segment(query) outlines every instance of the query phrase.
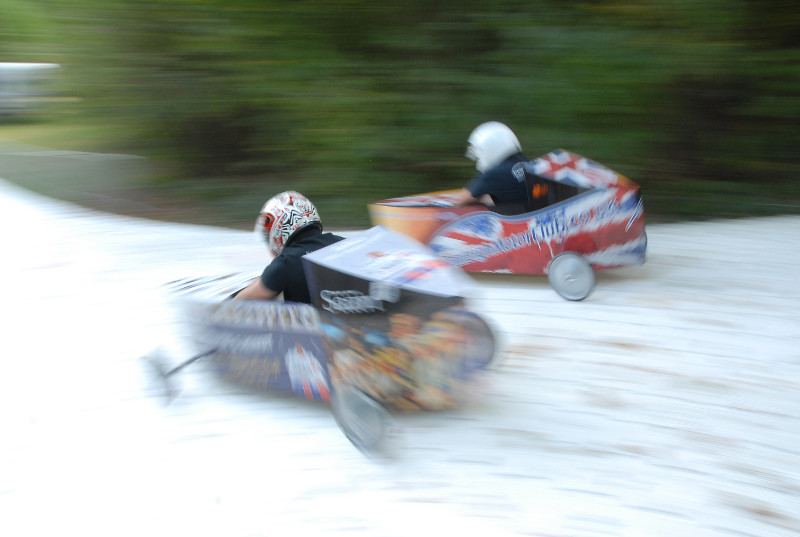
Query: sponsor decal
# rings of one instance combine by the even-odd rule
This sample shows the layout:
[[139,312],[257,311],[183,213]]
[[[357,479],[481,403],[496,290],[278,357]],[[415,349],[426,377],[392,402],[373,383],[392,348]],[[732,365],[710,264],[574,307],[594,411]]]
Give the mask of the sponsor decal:
[[239,354],[235,352],[220,351],[213,355],[213,362],[219,372],[227,379],[250,388],[265,389],[272,387],[278,383],[282,370],[282,362],[280,358],[263,355]]
[[330,343],[331,354],[329,370],[333,384],[342,383],[355,387],[391,408],[406,410],[451,408],[456,405],[458,392],[463,393],[472,374],[487,364],[494,352],[494,340],[488,327],[476,314],[460,309],[449,309],[422,316],[407,312],[388,314],[389,330],[380,332],[380,338],[361,327],[342,325],[343,335]]
[[308,399],[321,399],[325,401],[330,400],[330,390],[325,371],[318,358],[309,350],[298,344],[286,353],[285,362],[294,393],[303,395]]
[[366,295],[359,291],[353,290],[344,290],[338,291],[322,290],[320,296],[323,301],[323,309],[335,314],[342,313],[346,314],[359,313],[366,313],[378,311],[384,311],[383,301],[395,303],[400,299],[400,290],[396,287],[380,282],[370,282],[370,294]]
[[511,171],[516,180],[521,183],[525,182],[525,163],[519,162],[513,166]]
[[[482,213],[478,215],[468,215],[431,240],[430,246],[439,257],[457,266],[462,266],[478,262],[484,262],[493,257],[536,245],[549,244],[553,241],[561,241],[580,232],[590,232],[614,222],[626,222],[626,232],[642,212],[642,201],[632,191],[619,196],[619,189],[596,190],[573,203],[558,206],[548,210],[539,212],[526,219],[504,219],[492,213]],[[524,226],[521,231],[509,231]]]
[[311,305],[279,302],[259,301],[228,301],[209,306],[201,315],[205,315],[207,320],[219,325],[269,329],[292,332],[319,332],[319,314]]
[[238,333],[227,331],[223,328],[217,327],[209,327],[209,340],[210,346],[215,346],[228,352],[244,355],[256,355],[271,351],[274,344],[273,334],[269,333]]
[[384,310],[382,301],[354,290],[333,291],[327,290],[322,290],[320,296],[323,301],[323,309],[335,313],[364,313]]

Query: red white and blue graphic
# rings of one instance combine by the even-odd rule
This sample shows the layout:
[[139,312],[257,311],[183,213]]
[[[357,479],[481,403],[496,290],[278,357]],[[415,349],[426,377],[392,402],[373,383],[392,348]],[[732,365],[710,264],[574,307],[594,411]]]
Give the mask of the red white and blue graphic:
[[308,399],[320,399],[324,401],[330,401],[330,388],[326,369],[321,363],[326,360],[326,355],[316,356],[311,349],[304,348],[300,343],[293,348],[289,349],[285,356],[285,362],[294,393],[301,394]]
[[564,150],[558,149],[532,161],[528,164],[528,168],[535,174],[544,177],[569,185],[587,188],[595,188],[616,185],[619,180],[624,178],[609,168],[586,158]]
[[467,271],[477,272],[544,273],[550,261],[558,254],[568,251],[580,253],[597,269],[643,263],[646,241],[643,226],[635,225],[641,214],[641,202],[636,192],[605,189],[589,191],[575,198],[573,202],[562,204],[524,215],[508,217],[488,211],[471,213],[439,229],[428,242],[438,257]]
[[506,215],[480,205],[445,207],[453,197],[453,192],[436,192],[376,202],[369,206],[373,222],[402,232],[428,245],[437,257],[469,272],[498,272],[528,274],[545,274],[552,259],[563,252],[574,252],[583,256],[596,270],[644,263],[647,243],[642,202],[637,184],[603,165],[574,153],[559,149],[526,163],[525,170],[534,199],[538,187],[540,195],[551,194],[545,206],[522,214]]

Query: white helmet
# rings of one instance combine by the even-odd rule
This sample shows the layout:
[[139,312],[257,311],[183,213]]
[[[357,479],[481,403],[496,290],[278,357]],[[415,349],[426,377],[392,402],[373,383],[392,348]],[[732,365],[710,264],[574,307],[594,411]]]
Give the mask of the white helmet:
[[255,230],[263,239],[274,255],[279,255],[292,235],[300,230],[314,224],[321,228],[321,221],[316,208],[306,197],[296,191],[286,191],[273,197],[265,203],[256,221]]
[[473,130],[468,139],[466,156],[476,162],[476,169],[482,173],[493,167],[512,155],[521,152],[521,145],[517,138],[510,128],[500,122],[492,121],[481,124]]

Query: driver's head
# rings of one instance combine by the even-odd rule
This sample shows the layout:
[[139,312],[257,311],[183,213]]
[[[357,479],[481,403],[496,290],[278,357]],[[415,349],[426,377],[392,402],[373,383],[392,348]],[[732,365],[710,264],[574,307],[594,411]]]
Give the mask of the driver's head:
[[475,128],[468,138],[466,156],[476,162],[476,169],[480,172],[484,172],[501,162],[512,155],[521,152],[521,146],[516,136],[509,127],[499,122],[491,121],[482,124]]
[[306,197],[296,191],[286,191],[273,197],[265,203],[256,221],[255,231],[265,242],[274,255],[279,255],[291,237],[297,232],[310,226],[322,226],[320,218],[316,208]]

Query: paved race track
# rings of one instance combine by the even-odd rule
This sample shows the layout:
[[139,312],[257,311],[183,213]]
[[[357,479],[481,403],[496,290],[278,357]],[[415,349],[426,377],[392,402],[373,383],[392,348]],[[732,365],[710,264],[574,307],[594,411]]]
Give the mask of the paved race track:
[[171,279],[234,270],[259,270],[266,253],[249,232],[146,221],[103,214],[38,196],[0,181],[0,223],[2,227],[2,357],[0,361],[0,416],[3,435],[0,463],[0,534],[11,537],[71,534],[92,537],[318,535],[408,536],[447,535],[770,537],[800,534],[800,217],[649,226],[649,263],[599,274],[596,293],[580,304],[560,300],[543,277],[477,276],[473,304],[493,324],[502,346],[498,362],[484,378],[472,401],[457,412],[400,416],[391,460],[367,459],[346,442],[326,407],[283,396],[245,392],[219,381],[200,362],[184,371],[180,396],[168,406],[149,382],[139,357],[160,344],[177,361],[185,357],[159,285]]

